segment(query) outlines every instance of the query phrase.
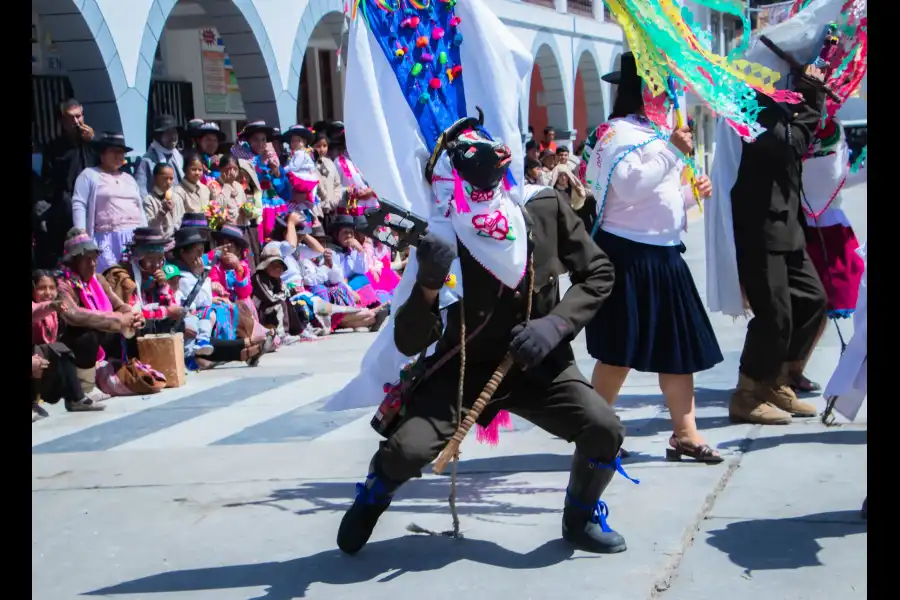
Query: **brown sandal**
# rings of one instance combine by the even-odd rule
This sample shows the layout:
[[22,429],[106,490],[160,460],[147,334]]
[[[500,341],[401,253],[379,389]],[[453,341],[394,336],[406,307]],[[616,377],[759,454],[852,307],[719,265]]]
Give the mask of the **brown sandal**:
[[685,442],[677,439],[674,433],[669,441],[671,448],[666,448],[666,460],[676,462],[680,462],[683,456],[689,457],[698,462],[709,464],[717,464],[723,462],[724,458],[715,450],[707,444],[697,446],[689,442]]

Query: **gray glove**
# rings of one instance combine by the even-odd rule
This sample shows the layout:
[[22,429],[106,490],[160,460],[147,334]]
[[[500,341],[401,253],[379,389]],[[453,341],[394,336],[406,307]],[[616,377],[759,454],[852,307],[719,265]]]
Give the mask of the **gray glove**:
[[457,255],[456,245],[445,242],[433,233],[429,232],[425,234],[418,245],[416,255],[418,264],[417,283],[424,288],[434,290],[441,290],[449,274],[451,266]]

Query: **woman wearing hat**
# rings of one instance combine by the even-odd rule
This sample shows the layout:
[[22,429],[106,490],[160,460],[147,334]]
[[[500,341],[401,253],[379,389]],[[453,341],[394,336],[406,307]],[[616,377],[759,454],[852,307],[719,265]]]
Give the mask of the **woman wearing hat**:
[[241,133],[239,137],[243,151],[249,153],[249,161],[253,166],[260,184],[260,188],[262,192],[262,221],[260,229],[260,244],[264,243],[270,238],[271,232],[274,227],[276,216],[283,214],[289,210],[284,198],[286,181],[283,177],[279,158],[272,145],[273,141],[280,143],[280,136],[276,130],[266,125],[265,121],[255,121],[247,125]]
[[[268,244],[267,248],[277,247],[286,266],[281,278],[287,288],[289,302],[306,325],[301,335],[306,339],[326,335],[339,329],[368,329],[376,323],[376,314],[372,311],[358,308],[353,301],[352,291],[343,279],[342,271],[331,262],[332,250],[324,248],[320,242],[313,237],[311,228],[303,221],[302,214],[292,213],[285,219],[279,219],[272,234],[273,241]],[[332,266],[324,266],[326,261]]]
[[356,237],[359,221],[346,215],[336,215],[330,224],[332,235],[337,245],[335,249],[325,257],[326,266],[334,273],[342,276],[341,287],[333,286],[328,290],[348,290],[355,306],[372,310],[376,319],[370,329],[377,331],[389,314],[389,293],[382,298],[370,282],[369,275],[369,264],[366,250]]
[[197,293],[190,305],[182,307],[200,321],[209,321],[212,332],[213,353],[205,357],[209,362],[197,358],[198,367],[208,368],[222,362],[245,361],[254,367],[258,362],[266,336],[253,333],[252,319],[242,319],[239,305],[215,295],[211,278],[204,275],[206,268],[206,237],[199,228],[182,228],[176,232],[173,263],[179,270],[178,295],[187,299],[197,287]]
[[[611,294],[586,329],[588,352],[597,360],[591,382],[600,396],[613,405],[630,370],[656,374],[672,419],[673,431],[666,457],[678,461],[683,455],[704,463],[722,463],[722,457],[705,442],[695,423],[694,374],[711,368],[724,359],[685,259],[681,234],[686,226],[686,210],[695,201],[690,186],[682,185],[683,156],[691,153],[693,145],[688,128],[676,129],[666,139],[645,116],[642,85],[632,53],[623,54],[621,71],[603,76],[604,81],[619,85],[611,119],[596,131],[597,140],[585,171],[599,207],[593,233],[594,240],[608,255],[615,268],[616,282]],[[708,197],[713,189],[707,177],[699,177],[697,183],[701,197]]]
[[[324,225],[337,208],[341,201],[343,190],[339,173],[336,164],[328,157],[329,147],[329,140],[326,133],[316,130],[313,145],[313,157],[315,161],[319,179],[319,184],[317,190],[320,202],[316,205],[317,215]],[[324,226],[315,232],[316,235],[325,235]]]
[[217,179],[219,175],[217,166],[218,160],[218,149],[226,141],[226,136],[215,122],[202,122],[196,126],[188,129],[186,136],[191,145],[199,154],[203,165],[204,172],[201,181],[205,184]]
[[301,339],[301,335],[306,327],[288,300],[290,291],[281,278],[288,268],[281,254],[279,242],[270,242],[263,250],[252,280],[253,299],[262,323],[266,328],[274,331],[281,344],[288,345]]
[[[213,239],[217,246],[218,262],[212,267],[210,278],[214,284],[219,284],[224,291],[223,297],[227,298],[230,302],[237,304],[244,318],[251,316],[254,323],[253,328],[254,334],[265,334],[266,332],[259,322],[259,318],[251,298],[253,291],[251,280],[253,274],[245,257],[248,251],[249,246],[243,236],[243,232],[235,226],[226,223],[217,231],[212,232]],[[271,345],[267,345],[263,351],[271,351]]]
[[291,155],[290,159],[285,166],[284,173],[288,184],[284,187],[289,206],[289,211],[301,213],[307,222],[313,227],[321,226],[319,219],[321,212],[318,193],[319,175],[311,153],[311,146],[314,140],[312,131],[301,125],[294,125],[283,134],[282,139],[289,146]]
[[121,264],[109,269],[105,277],[111,288],[127,305],[140,310],[145,320],[154,321],[179,318],[183,312],[182,307],[178,306],[163,270],[165,262],[165,247],[169,241],[160,230],[155,228],[139,228],[135,231],[133,240],[129,245]]
[[160,163],[168,164],[173,168],[175,176],[175,182],[180,183],[184,175],[184,162],[181,152],[177,149],[178,139],[178,125],[173,116],[164,114],[158,116],[154,119],[152,136],[153,140],[139,163],[135,172],[135,178],[139,187],[141,198],[145,197],[152,188],[153,180],[153,171],[156,165]]
[[343,190],[342,198],[336,210],[337,213],[353,216],[363,216],[366,210],[379,207],[375,192],[369,187],[360,171],[352,161],[346,148],[344,125],[342,121],[334,121],[328,127],[331,144],[329,152],[330,156],[337,166]]
[[58,283],[63,319],[66,326],[59,340],[73,352],[80,382],[85,392],[93,398],[102,395],[95,391],[96,362],[107,357],[122,358],[122,336],[133,337],[136,330],[144,326],[144,319],[139,310],[133,310],[115,294],[103,276],[96,271],[100,250],[92,238],[83,229],[71,228],[64,245],[63,266]]
[[76,180],[72,198],[73,223],[76,228],[85,230],[98,246],[100,253],[96,269],[101,273],[119,262],[126,244],[130,242],[135,228],[148,225],[143,207],[143,196],[133,176],[121,171],[126,153],[133,150],[125,144],[123,134],[105,132],[93,141],[100,158],[99,166],[85,169]]
[[262,193],[256,171],[252,164],[247,159],[237,158],[238,169],[237,182],[243,191],[245,200],[240,209],[237,224],[242,230],[248,243],[252,256],[259,257],[261,248],[259,225],[262,215],[263,204],[262,199]]

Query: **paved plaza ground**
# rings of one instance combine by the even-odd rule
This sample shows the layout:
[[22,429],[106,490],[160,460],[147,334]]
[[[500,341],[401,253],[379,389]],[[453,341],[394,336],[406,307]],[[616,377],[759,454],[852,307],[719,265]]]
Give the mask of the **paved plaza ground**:
[[[450,478],[428,474],[402,488],[365,550],[355,557],[342,556],[334,545],[337,526],[380,438],[369,427],[372,409],[326,412],[324,402],[353,376],[373,334],[338,335],[321,342],[295,345],[263,359],[258,369],[237,366],[189,376],[189,385],[154,396],[112,399],[103,414],[69,414],[57,407],[32,429],[32,595],[38,600],[68,600],[83,597],[160,600],[357,600],[454,599],[477,596],[528,599],[681,600],[741,600],[764,597],[786,600],[857,600],[867,596],[867,527],[857,514],[867,491],[867,436],[865,411],[856,423],[827,428],[813,418],[778,428],[729,424],[726,407],[734,383],[746,322],[715,316],[713,321],[726,361],[697,377],[698,423],[706,438],[728,458],[718,466],[664,462],[671,425],[654,376],[633,374],[617,406],[628,429],[626,469],[641,485],[615,478],[606,495],[612,525],[627,537],[628,552],[604,557],[573,551],[560,541],[560,518],[572,447],[519,419],[496,448],[466,441],[459,483],[463,541],[408,534],[408,523],[442,531],[451,525],[446,503]],[[839,358],[839,341],[832,325],[814,356],[807,375],[824,384]],[[705,298],[702,216],[689,225],[686,257]],[[847,196],[844,204],[861,240],[866,239],[865,187]],[[580,338],[574,342],[580,368],[589,375],[593,365]],[[848,339],[853,325],[844,321],[842,331]]]

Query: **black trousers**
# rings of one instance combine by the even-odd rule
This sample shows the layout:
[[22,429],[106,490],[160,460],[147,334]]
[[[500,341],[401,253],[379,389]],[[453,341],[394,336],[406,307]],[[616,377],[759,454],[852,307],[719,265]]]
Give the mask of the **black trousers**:
[[[625,428],[611,407],[596,393],[573,363],[548,383],[542,383],[515,369],[510,372],[480,421],[486,425],[500,409],[505,409],[530,421],[553,435],[575,443],[578,450],[591,459],[608,462],[615,459],[624,439]],[[382,443],[375,459],[377,466],[384,475],[396,483],[421,476],[422,469],[435,459],[456,430],[458,419],[456,412],[459,362],[451,361],[437,373],[417,387],[411,397],[404,420],[391,437]],[[465,407],[470,407],[489,379],[494,369],[476,368],[465,374]]]
[[44,344],[35,347],[34,353],[40,355],[49,362],[49,367],[45,369],[40,379],[31,379],[31,399],[33,404],[37,399],[39,395],[46,403],[57,404],[61,398],[68,402],[79,402],[84,396],[78,377],[73,355],[71,351],[61,344]]
[[767,381],[777,378],[785,362],[803,360],[812,349],[825,315],[827,299],[823,286],[806,250],[783,253],[759,251],[743,252],[739,249],[737,255],[739,276],[754,316],[749,323],[740,363],[740,372],[756,381]]
[[[80,369],[90,369],[96,366],[98,352],[100,347],[104,349],[107,359],[121,359],[123,351],[123,336],[117,333],[105,332],[87,328],[66,326],[60,341],[72,350],[75,366]],[[136,337],[125,341],[125,350],[128,356],[136,357]]]

